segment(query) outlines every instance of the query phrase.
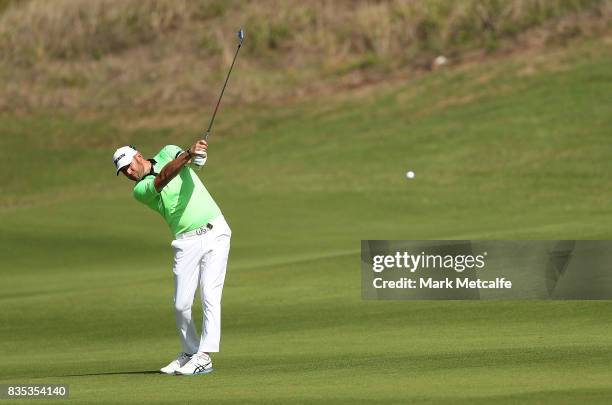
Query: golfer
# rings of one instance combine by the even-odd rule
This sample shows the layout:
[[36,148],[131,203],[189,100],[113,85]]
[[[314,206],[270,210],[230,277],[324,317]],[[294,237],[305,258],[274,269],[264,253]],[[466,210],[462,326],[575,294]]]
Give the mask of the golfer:
[[[231,231],[219,208],[195,172],[187,164],[197,155],[207,151],[207,141],[199,140],[187,151],[173,145],[164,146],[152,159],[146,159],[133,146],[124,146],[116,150],[113,159],[117,175],[121,172],[129,179],[135,181],[133,195],[138,201],[159,213],[168,224],[174,237],[172,244],[174,255],[173,269],[174,277],[174,301],[176,324],[182,347],[182,351],[177,358],[161,369],[161,373],[185,375],[210,373],[213,369],[210,353],[219,351],[221,326],[221,300],[230,245]],[[204,316],[201,338],[197,334],[191,308],[199,284]]]

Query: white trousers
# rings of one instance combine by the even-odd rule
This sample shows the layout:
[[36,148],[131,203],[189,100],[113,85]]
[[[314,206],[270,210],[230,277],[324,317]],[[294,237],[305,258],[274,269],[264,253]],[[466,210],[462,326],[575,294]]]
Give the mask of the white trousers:
[[[198,352],[219,352],[221,328],[221,300],[230,246],[231,230],[222,215],[211,222],[214,227],[203,234],[174,240],[171,245],[174,251],[173,271],[174,275],[174,299],[176,323],[183,351],[190,354]],[[200,288],[200,293],[203,309],[203,322],[201,338],[197,335],[194,321],[192,317],[192,307],[198,284]]]

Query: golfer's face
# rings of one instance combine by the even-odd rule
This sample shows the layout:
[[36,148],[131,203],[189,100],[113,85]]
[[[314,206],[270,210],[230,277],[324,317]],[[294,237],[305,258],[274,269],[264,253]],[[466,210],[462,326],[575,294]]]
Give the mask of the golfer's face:
[[130,164],[121,169],[121,172],[128,178],[134,181],[139,181],[144,175],[144,169],[145,171],[144,165],[140,156],[136,154],[133,158]]

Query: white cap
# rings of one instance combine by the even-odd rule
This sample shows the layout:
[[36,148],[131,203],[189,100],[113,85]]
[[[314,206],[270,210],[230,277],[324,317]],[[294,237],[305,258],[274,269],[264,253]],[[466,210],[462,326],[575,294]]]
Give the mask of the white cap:
[[116,168],[116,174],[118,175],[119,171],[124,167],[130,164],[133,158],[138,152],[133,146],[125,146],[118,148],[115,152],[113,156],[113,162]]

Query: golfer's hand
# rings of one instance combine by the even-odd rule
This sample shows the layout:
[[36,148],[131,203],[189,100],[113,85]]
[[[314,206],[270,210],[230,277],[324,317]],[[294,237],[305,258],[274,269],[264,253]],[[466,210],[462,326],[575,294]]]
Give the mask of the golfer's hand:
[[204,140],[198,140],[190,149],[190,153],[193,155],[202,155],[206,154],[207,149],[208,145],[206,141]]

